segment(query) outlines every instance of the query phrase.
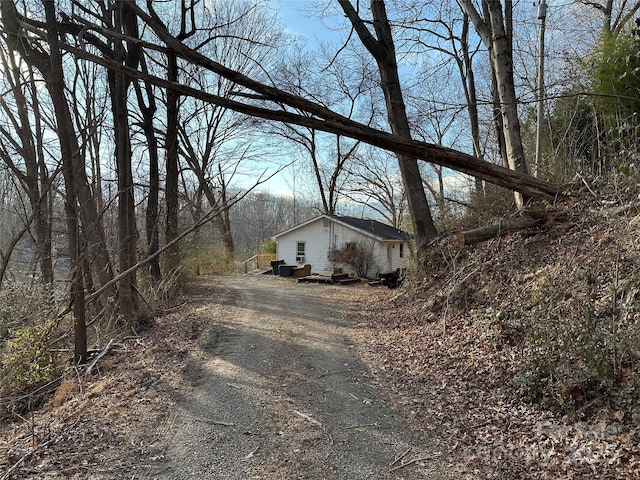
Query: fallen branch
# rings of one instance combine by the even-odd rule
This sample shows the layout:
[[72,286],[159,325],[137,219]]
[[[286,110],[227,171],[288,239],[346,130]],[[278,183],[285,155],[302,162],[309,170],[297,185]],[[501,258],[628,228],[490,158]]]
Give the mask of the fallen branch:
[[258,451],[259,447],[257,447],[249,453],[244,457],[244,460],[247,460],[253,457],[256,452]]
[[203,417],[189,415],[189,417],[193,419],[194,420],[213,425],[224,426],[232,427],[237,425],[235,424],[237,423],[219,421],[207,419]]
[[347,429],[354,429],[361,428],[374,427],[378,427],[381,425],[378,423],[371,423],[369,424],[363,424],[348,426],[344,428]]
[[395,458],[393,462],[392,462],[387,466],[392,467],[403,459],[412,449],[412,447],[410,447],[400,455]]
[[293,413],[308,421],[313,424],[317,425],[318,426],[322,426],[322,424],[318,421],[307,415],[296,410],[292,410]]
[[98,355],[87,369],[85,373],[85,378],[89,375],[100,359],[104,357],[109,351],[111,348],[113,344],[114,339],[111,339],[103,350]]
[[421,457],[409,460],[397,466],[390,469],[389,473],[396,471],[418,462],[429,460],[441,456],[440,452],[425,457]]

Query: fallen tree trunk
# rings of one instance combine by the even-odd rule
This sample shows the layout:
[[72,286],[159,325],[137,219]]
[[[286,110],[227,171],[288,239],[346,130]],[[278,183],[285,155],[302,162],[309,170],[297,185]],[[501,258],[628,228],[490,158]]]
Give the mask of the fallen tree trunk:
[[[85,25],[106,35],[115,35],[142,48],[163,52],[169,51],[201,67],[211,71],[256,93],[244,93],[237,96],[268,102],[273,108],[250,104],[210,94],[188,86],[153,76],[70,45],[63,46],[74,55],[161,87],[248,115],[268,120],[294,124],[353,138],[389,151],[443,166],[523,194],[528,197],[553,201],[560,195],[564,187],[547,183],[534,177],[487,162],[468,154],[441,146],[399,137],[354,121],[307,99],[259,82],[226,67],[190,48],[170,34],[164,24],[156,17],[145,12],[134,4],[131,8],[158,36],[167,45],[164,47],[112,32],[95,25]],[[296,112],[284,110],[283,106],[294,108]]]
[[343,117],[339,120],[332,118],[320,119],[282,110],[276,110],[243,103],[215,95],[181,84],[169,81],[131,68],[114,61],[93,55],[81,49],[66,44],[62,46],[78,58],[82,58],[148,82],[157,86],[177,91],[184,95],[189,96],[248,115],[268,120],[294,124],[353,138],[389,151],[414,157],[422,161],[437,164],[511,190],[519,192],[531,198],[555,201],[566,187],[545,182],[534,177],[481,160],[471,155],[442,146],[401,138],[387,132],[381,131]]
[[475,244],[521,230],[531,228],[542,225],[546,222],[546,218],[534,218],[531,216],[527,215],[522,217],[511,219],[504,219],[496,224],[475,229],[461,232],[456,235],[457,241],[460,246],[465,246]]
[[457,241],[460,246],[475,244],[511,233],[530,228],[543,226],[563,219],[564,214],[563,210],[538,204],[534,204],[521,211],[521,215],[516,218],[504,219],[496,224],[475,229],[461,232],[456,235]]

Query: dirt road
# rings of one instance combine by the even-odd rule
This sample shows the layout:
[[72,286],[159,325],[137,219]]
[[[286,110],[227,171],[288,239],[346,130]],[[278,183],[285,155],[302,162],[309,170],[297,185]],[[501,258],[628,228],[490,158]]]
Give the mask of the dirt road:
[[345,287],[299,284],[275,277],[245,277],[218,278],[210,281],[223,283],[230,292],[223,307],[216,310],[213,328],[203,336],[200,354],[184,369],[189,383],[178,394],[177,403],[161,435],[166,445],[163,462],[149,475],[161,479],[407,479],[447,478],[439,453],[429,448],[429,440],[410,428],[385,401],[385,397],[359,360],[353,344],[353,329],[343,312]]

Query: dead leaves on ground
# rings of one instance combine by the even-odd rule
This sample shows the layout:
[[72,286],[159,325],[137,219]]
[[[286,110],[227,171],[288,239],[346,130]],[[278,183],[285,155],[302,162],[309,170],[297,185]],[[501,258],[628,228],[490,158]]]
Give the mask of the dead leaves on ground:
[[[362,351],[375,373],[417,427],[430,433],[437,448],[451,453],[452,467],[459,478],[612,478],[640,478],[640,398],[636,392],[639,357],[620,359],[608,390],[599,395],[587,390],[589,382],[580,383],[582,370],[589,373],[589,365],[571,364],[568,354],[588,340],[583,329],[593,327],[594,347],[606,350],[614,342],[640,340],[631,337],[639,328],[640,233],[627,216],[601,218],[603,201],[583,191],[570,200],[566,222],[533,236],[512,235],[480,245],[459,249],[452,238],[441,238],[434,246],[428,268],[398,294],[379,291],[377,301],[361,301],[350,312],[360,325]],[[527,379],[524,374],[544,368],[544,357],[576,369],[565,374],[576,384],[559,382],[554,376]],[[637,200],[637,186],[623,194],[603,189],[602,197],[621,205]],[[547,344],[530,335],[544,335],[544,328],[554,328],[563,345]],[[527,380],[537,387],[535,398],[526,390]],[[545,346],[545,351],[526,350],[533,345]],[[596,370],[600,361],[596,358],[591,369]],[[612,332],[597,330],[610,325]],[[586,354],[579,361],[589,363]]]
[[[49,404],[22,419],[16,418],[12,424],[0,426],[0,479],[42,479],[83,478],[102,479],[143,477],[162,469],[163,447],[157,432],[171,419],[170,413],[182,385],[179,380],[188,366],[188,356],[193,347],[193,342],[204,330],[208,321],[212,288],[195,285],[188,294],[189,302],[154,320],[150,329],[139,338],[126,340],[108,353],[91,375],[70,376]],[[223,298],[226,293],[220,290],[216,298]]]

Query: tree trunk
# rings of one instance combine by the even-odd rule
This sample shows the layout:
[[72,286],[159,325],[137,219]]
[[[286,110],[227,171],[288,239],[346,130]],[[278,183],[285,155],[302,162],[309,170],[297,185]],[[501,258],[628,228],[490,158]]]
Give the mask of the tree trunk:
[[[377,39],[373,36],[348,0],[338,0],[341,6],[363,44],[372,55],[377,63],[386,104],[388,120],[393,134],[405,139],[412,139],[399,79],[394,44],[384,2],[380,0],[371,0],[371,9],[374,19],[373,23]],[[430,208],[428,204],[416,158],[403,154],[397,154],[400,169],[414,230],[417,252],[420,254],[430,239],[434,238],[437,234],[433,221]]]
[[[118,250],[119,268],[121,272],[126,271],[132,266],[136,264],[136,236],[134,192],[131,155],[130,134],[127,100],[130,80],[123,73],[108,71],[114,125],[116,169],[118,189]],[[132,323],[137,315],[136,296],[136,274],[132,273],[118,281],[119,304],[120,312],[128,324]],[[137,28],[129,22],[125,24],[125,3],[119,2],[114,5],[114,25],[116,30],[137,37]],[[114,47],[115,60],[135,68],[137,63],[133,58],[136,54],[136,49],[129,45],[126,51],[121,41],[116,41]],[[135,22],[138,17],[130,16]]]
[[220,204],[221,210],[217,217],[217,218],[221,232],[226,255],[228,261],[232,261],[235,253],[235,248],[233,240],[230,217],[229,213],[230,207],[228,200],[228,186],[225,179],[224,174],[220,165],[218,165],[218,173],[220,181]]
[[[60,138],[66,194],[65,205],[71,265],[70,273],[71,281],[70,293],[74,316],[74,364],[85,363],[87,358],[87,342],[84,291],[82,280],[82,273],[77,214],[77,201],[75,194],[76,169],[72,160],[74,153],[69,151],[69,142],[62,139],[72,133],[71,115],[59,115],[56,107],[56,115],[58,122],[58,133]],[[53,91],[57,91],[67,105],[63,95],[64,89],[64,81],[61,54],[58,47],[58,32],[54,4],[47,0],[43,1],[46,17],[48,41],[50,48],[50,70],[47,85],[53,98]]]
[[[467,14],[463,12],[463,27],[460,41],[462,52],[462,58],[461,75],[463,78],[463,83],[468,112],[473,148],[474,156],[480,159],[485,158],[481,146],[477,93],[473,63],[473,58],[470,51],[469,38],[469,18]],[[483,183],[480,179],[475,179],[475,195],[477,200],[482,202],[484,198],[484,188]]]
[[456,235],[457,242],[460,246],[464,246],[478,243],[511,233],[540,225],[544,223],[545,219],[537,219],[526,216],[522,218],[508,219],[502,220],[496,224],[471,230],[461,232]]
[[[76,253],[71,256],[72,267],[70,281],[71,281],[70,292],[71,300],[73,305],[74,325],[74,349],[73,364],[78,365],[86,363],[88,355],[87,348],[86,304],[85,303],[85,287],[83,281],[83,271],[81,267],[82,263],[80,251],[80,246],[78,245],[79,231],[77,220],[75,216],[75,204],[72,209],[67,211],[67,226],[69,233],[69,243],[70,249],[75,247]],[[75,202],[75,197],[65,201],[65,205],[70,206],[70,202]]]
[[492,52],[492,63],[496,76],[496,84],[501,105],[501,115],[503,120],[505,145],[510,168],[523,173],[527,173],[527,169],[520,132],[520,123],[517,108],[517,99],[514,82],[512,45],[503,19],[501,2],[495,1],[488,2],[489,8],[493,47]]
[[335,214],[327,198],[320,168],[320,163],[317,156],[316,139],[316,131],[313,129],[310,130],[309,144],[306,146],[309,152],[312,161],[313,169],[322,203],[323,209],[323,213],[330,215],[334,215]]
[[[42,121],[37,93],[34,90],[32,98],[36,136],[36,153],[40,186],[41,201],[39,203],[40,210],[36,219],[36,236],[41,263],[41,271],[43,283],[52,284],[54,280],[54,275],[52,249],[52,223],[51,219],[52,215],[51,209],[53,201],[51,190],[51,184],[52,180],[49,175],[49,171],[45,161]],[[32,70],[30,70],[30,77],[32,88],[36,85]]]
[[[165,242],[169,244],[178,237],[178,190],[179,172],[178,149],[178,111],[179,95],[176,91],[167,90],[167,125],[165,141],[166,155],[166,168],[165,191],[166,216]],[[178,241],[167,251],[165,261],[165,272],[170,273],[179,267],[180,259],[180,253]],[[178,73],[177,56],[172,53],[167,53],[167,79],[172,82],[178,82]]]
[[[495,85],[500,106],[500,113],[505,144],[505,149],[510,169],[527,174],[527,169],[520,131],[520,123],[518,114],[513,72],[513,60],[511,38],[511,6],[509,1],[504,16],[502,2],[497,0],[486,0],[482,1],[485,18],[483,19],[477,11],[472,0],[459,0],[460,5],[473,23],[476,30],[490,54],[492,71],[495,77]],[[517,205],[522,205],[523,197],[516,193],[515,197]]]
[[[145,214],[145,229],[147,245],[147,256],[151,256],[159,250],[159,197],[160,187],[159,164],[159,148],[154,126],[154,118],[157,108],[151,84],[145,81],[145,90],[147,94],[147,106],[145,102],[141,86],[136,81],[134,85],[138,102],[142,117],[142,127],[147,143],[147,148],[149,159],[149,182],[147,204]],[[149,267],[151,276],[154,282],[159,282],[162,276],[159,261],[159,257],[155,256]],[[146,66],[142,66],[146,72]]]

